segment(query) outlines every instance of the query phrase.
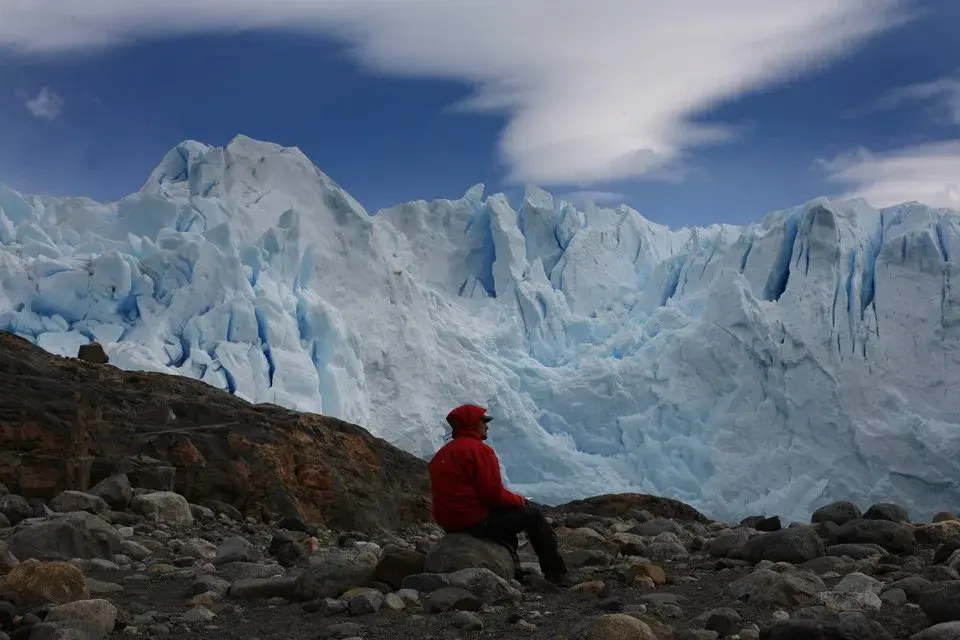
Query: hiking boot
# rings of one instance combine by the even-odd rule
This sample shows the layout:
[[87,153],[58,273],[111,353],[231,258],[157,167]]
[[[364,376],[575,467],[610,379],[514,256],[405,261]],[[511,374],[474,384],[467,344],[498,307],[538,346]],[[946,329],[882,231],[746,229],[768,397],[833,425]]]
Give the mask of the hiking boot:
[[577,577],[569,573],[565,573],[561,574],[552,574],[544,576],[546,580],[555,585],[560,587],[569,588],[579,584]]

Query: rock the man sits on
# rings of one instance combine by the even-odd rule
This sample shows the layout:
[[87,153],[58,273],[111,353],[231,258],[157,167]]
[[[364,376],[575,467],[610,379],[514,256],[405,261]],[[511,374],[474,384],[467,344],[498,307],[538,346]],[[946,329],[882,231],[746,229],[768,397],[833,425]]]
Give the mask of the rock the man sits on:
[[485,443],[490,419],[483,407],[467,404],[454,409],[445,418],[453,430],[452,440],[438,451],[429,464],[431,483],[433,519],[448,533],[468,533],[476,537],[488,539],[507,547],[513,557],[519,578],[518,534],[522,531],[527,533],[545,577],[558,584],[567,584],[571,581],[564,560],[559,551],[557,537],[540,508],[523,497],[509,491],[503,486],[499,461],[493,449]]

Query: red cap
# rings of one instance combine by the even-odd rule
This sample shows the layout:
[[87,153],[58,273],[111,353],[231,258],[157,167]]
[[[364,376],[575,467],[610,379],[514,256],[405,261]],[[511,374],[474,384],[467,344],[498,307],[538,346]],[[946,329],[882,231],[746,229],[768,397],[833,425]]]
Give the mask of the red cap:
[[488,422],[493,419],[486,415],[486,409],[472,404],[466,404],[460,406],[453,410],[447,415],[446,420],[454,430],[474,428],[481,422]]

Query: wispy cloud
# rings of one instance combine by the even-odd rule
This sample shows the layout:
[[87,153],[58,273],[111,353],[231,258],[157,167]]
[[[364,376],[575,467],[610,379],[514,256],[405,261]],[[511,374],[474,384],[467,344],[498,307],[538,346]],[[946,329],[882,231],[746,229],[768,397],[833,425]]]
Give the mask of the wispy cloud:
[[730,140],[736,133],[728,127],[696,123],[697,116],[722,102],[789,79],[839,57],[869,37],[901,21],[905,0],[674,0],[522,0],[270,0],[157,0],[148,3],[123,0],[5,0],[0,30],[0,47],[24,54],[46,54],[108,47],[143,37],[159,37],[218,29],[286,28],[324,33],[345,41],[361,64],[385,74],[466,81],[477,89],[462,107],[505,113],[509,119],[498,146],[513,182],[593,184],[641,175],[661,174],[698,147]]
[[618,204],[625,203],[628,199],[626,195],[616,192],[597,190],[581,190],[560,194],[560,198],[576,205],[582,205],[588,202],[592,202],[596,204]]
[[54,120],[62,114],[64,105],[65,104],[63,98],[49,87],[45,86],[33,97],[22,91],[17,91],[17,96],[22,100],[24,105],[31,114],[38,118],[50,120]]
[[862,115],[878,111],[896,108],[907,102],[931,101],[936,109],[935,119],[948,124],[960,124],[960,72],[958,74],[941,78],[928,82],[895,88],[882,95],[873,105],[859,111],[854,115]]
[[842,186],[844,190],[840,197],[863,197],[874,207],[883,207],[913,201],[921,202],[930,206],[960,209],[960,139],[919,145],[886,153],[877,154],[861,148],[829,160],[821,160],[817,163],[828,173],[827,180]]

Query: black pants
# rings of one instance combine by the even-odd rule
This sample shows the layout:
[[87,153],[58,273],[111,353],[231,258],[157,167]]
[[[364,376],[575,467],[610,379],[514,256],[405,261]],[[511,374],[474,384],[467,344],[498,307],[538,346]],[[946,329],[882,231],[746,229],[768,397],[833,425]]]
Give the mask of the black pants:
[[540,567],[546,577],[562,576],[568,572],[563,558],[559,551],[559,542],[552,528],[540,508],[532,504],[528,504],[522,507],[511,507],[493,509],[487,519],[463,531],[479,538],[489,539],[508,548],[514,560],[516,571],[519,576],[518,536],[519,532],[526,532],[539,561]]

